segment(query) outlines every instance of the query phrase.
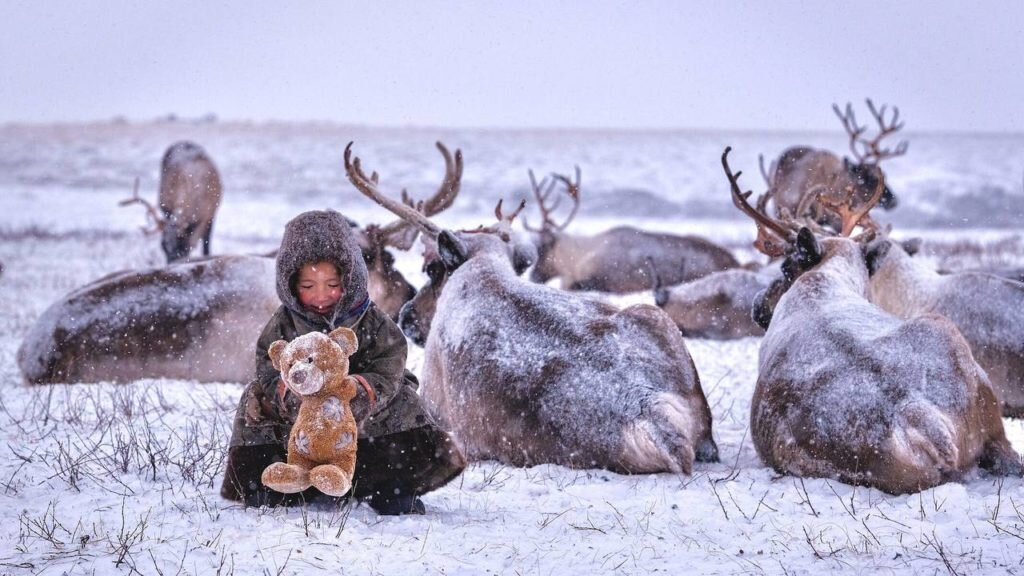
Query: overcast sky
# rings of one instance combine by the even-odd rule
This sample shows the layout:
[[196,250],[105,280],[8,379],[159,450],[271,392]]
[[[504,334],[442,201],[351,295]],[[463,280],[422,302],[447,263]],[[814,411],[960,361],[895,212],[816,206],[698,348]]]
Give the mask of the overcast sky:
[[325,120],[373,125],[464,127],[597,127],[630,128],[839,129],[830,104],[852,100],[863,110],[863,97],[900,106],[908,130],[1024,131],[1024,0],[989,2],[891,1],[725,2],[576,2],[536,1],[284,2],[0,1],[0,122],[103,120],[118,116],[140,121],[170,114],[186,117],[214,114],[221,119]]

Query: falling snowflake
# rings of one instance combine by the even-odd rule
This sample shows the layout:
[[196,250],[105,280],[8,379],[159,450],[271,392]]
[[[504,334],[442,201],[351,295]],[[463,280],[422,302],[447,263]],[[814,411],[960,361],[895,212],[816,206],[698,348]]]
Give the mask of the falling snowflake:
[[310,451],[310,438],[306,435],[305,431],[299,431],[298,435],[295,440],[296,449],[300,453],[305,455],[309,455]]
[[323,416],[328,419],[337,422],[341,421],[345,413],[345,408],[339,398],[331,396],[325,401],[323,407]]

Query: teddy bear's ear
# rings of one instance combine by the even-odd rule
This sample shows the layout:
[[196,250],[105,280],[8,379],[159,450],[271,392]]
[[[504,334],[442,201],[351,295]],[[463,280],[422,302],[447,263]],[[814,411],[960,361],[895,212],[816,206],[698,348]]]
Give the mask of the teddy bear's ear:
[[278,370],[281,370],[280,358],[288,343],[284,340],[278,340],[273,342],[268,349],[268,354],[271,360],[273,367]]
[[358,340],[356,334],[350,328],[341,327],[329,332],[328,337],[340,346],[343,350],[346,356],[351,356],[358,349]]

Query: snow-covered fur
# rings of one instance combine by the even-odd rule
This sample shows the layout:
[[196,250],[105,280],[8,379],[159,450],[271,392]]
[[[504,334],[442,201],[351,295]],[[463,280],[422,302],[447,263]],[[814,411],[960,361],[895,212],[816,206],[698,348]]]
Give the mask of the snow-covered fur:
[[168,261],[172,262],[188,256],[201,239],[204,257],[209,255],[213,221],[221,200],[222,186],[219,174],[211,159],[201,147],[191,142],[181,141],[169,147],[162,160],[159,193],[159,205],[165,219],[161,244]]
[[270,346],[268,353],[274,367],[278,369],[287,387],[301,397],[301,403],[288,440],[287,463],[275,462],[263,471],[261,481],[268,487],[281,493],[296,493],[314,487],[328,495],[337,497],[349,492],[355,470],[358,430],[350,405],[357,392],[358,383],[349,376],[349,358],[358,348],[356,333],[342,326],[327,335],[312,331],[289,342],[278,340]]
[[636,292],[649,289],[652,283],[650,273],[652,264],[663,284],[672,285],[702,277],[714,272],[737,267],[738,263],[729,251],[703,238],[650,232],[630,227],[617,227],[593,236],[578,236],[546,230],[537,235],[538,260],[529,278],[534,282],[543,283],[554,277],[561,277],[561,288],[569,290],[591,290],[618,293]]
[[717,339],[722,340],[764,335],[764,329],[753,321],[751,311],[755,297],[779,276],[777,270],[772,269],[764,270],[733,269],[713,273],[703,278],[670,287],[655,288],[655,302],[675,323],[685,337]]
[[850,483],[868,485],[893,494],[919,491],[957,478],[979,465],[1001,474],[1022,474],[1021,461],[1006,439],[995,395],[983,370],[974,361],[966,342],[950,320],[930,313],[904,322],[867,301],[869,279],[859,244],[846,238],[827,238],[815,249],[804,251],[797,257],[807,264],[808,271],[797,270],[791,286],[778,301],[760,349],[758,378],[752,402],[751,429],[755,447],[764,461],[779,472],[798,476],[831,477]]
[[117,272],[81,287],[51,305],[28,332],[17,353],[17,362],[27,383],[127,381],[143,378],[189,379],[204,382],[246,382],[255,377],[253,359],[256,342],[265,323],[279,305],[274,288],[273,260],[255,256],[221,256],[171,264],[163,268]]
[[968,272],[940,275],[920,259],[909,256],[899,243],[882,238],[868,247],[867,257],[873,271],[870,286],[871,300],[882,308],[904,319],[930,313],[943,315],[954,323],[967,341],[975,359],[985,370],[1002,405],[1003,415],[1015,417],[1024,417],[1024,284],[986,273]]
[[330,210],[304,212],[287,223],[277,255],[276,274],[276,290],[281,303],[295,314],[306,317],[310,314],[300,304],[296,295],[295,284],[299,270],[303,265],[323,261],[330,262],[338,268],[345,291],[328,318],[330,324],[335,326],[335,321],[366,300],[368,296],[367,269],[355,234],[349,221],[338,212]]
[[663,312],[650,305],[639,305],[620,310],[597,300],[520,280],[513,266],[513,248],[497,235],[488,233],[443,233],[437,238],[438,262],[426,262],[432,280],[406,308],[436,297],[436,312],[422,318],[433,325],[427,334],[420,391],[429,407],[462,444],[469,460],[494,459],[517,466],[552,463],[575,467],[602,467],[621,472],[691,472],[694,460],[717,461],[717,449],[711,435],[711,415],[693,363],[677,329]]

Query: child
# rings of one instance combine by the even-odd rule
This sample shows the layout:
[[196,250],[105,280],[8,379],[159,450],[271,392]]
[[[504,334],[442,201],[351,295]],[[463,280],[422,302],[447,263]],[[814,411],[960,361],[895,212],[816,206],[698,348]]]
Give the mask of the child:
[[357,333],[359,348],[350,359],[350,373],[359,383],[359,393],[350,404],[360,430],[352,495],[384,514],[425,513],[419,495],[443,486],[462,471],[466,462],[459,448],[422,408],[417,391],[418,381],[406,368],[407,342],[399,327],[367,297],[367,271],[351,227],[342,215],[331,210],[305,212],[287,223],[277,259],[277,292],[282,304],[264,328],[256,346],[256,378],[245,389],[236,412],[221,495],[225,498],[242,501],[249,505],[294,504],[321,493],[312,488],[298,495],[284,495],[261,485],[261,472],[272,462],[285,461],[288,436],[298,410],[299,399],[285,387],[267,354],[270,343],[282,339],[288,341],[311,331],[327,332],[344,325]]

